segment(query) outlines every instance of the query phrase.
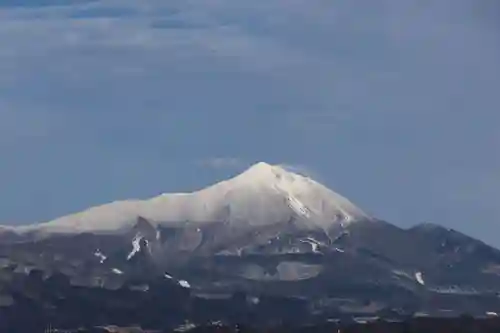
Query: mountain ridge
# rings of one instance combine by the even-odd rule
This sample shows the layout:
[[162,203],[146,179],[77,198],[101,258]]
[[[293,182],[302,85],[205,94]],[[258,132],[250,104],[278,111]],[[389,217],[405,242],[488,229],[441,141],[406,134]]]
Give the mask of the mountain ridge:
[[165,193],[149,199],[141,200],[137,199],[117,201],[92,207],[82,211],[57,218],[51,221],[24,226],[4,228],[13,232],[22,233],[31,232],[50,233],[111,232],[132,225],[138,215],[160,224],[187,221],[200,223],[226,220],[236,223],[246,223],[260,225],[280,222],[292,215],[301,216],[304,228],[326,228],[335,223],[349,223],[356,220],[372,219],[347,199],[310,178],[287,170],[277,165],[260,162],[253,165],[245,171],[231,178],[189,193]]

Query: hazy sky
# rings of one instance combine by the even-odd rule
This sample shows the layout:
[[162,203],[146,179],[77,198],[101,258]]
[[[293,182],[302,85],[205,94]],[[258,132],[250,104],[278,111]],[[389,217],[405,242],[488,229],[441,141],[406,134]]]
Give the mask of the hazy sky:
[[162,192],[193,190],[238,173],[255,161],[291,164],[310,170],[326,185],[349,198],[368,213],[405,227],[425,220],[453,227],[500,247],[500,2],[496,0],[374,0],[134,0],[1,0],[0,11],[0,221],[11,225],[45,220],[117,199],[154,196]]

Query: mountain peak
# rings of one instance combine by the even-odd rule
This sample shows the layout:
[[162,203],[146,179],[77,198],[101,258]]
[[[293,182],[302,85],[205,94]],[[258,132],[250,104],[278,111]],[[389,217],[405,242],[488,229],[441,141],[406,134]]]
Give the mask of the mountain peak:
[[250,166],[249,170],[260,170],[262,171],[267,170],[271,170],[277,166],[275,166],[270,164],[266,162],[261,161],[256,163],[251,166]]
[[130,227],[140,221],[144,220],[163,225],[188,221],[198,223],[228,222],[235,226],[247,227],[254,226],[266,226],[294,219],[305,229],[327,229],[333,225],[349,223],[371,218],[347,199],[308,177],[286,170],[282,166],[261,162],[253,165],[242,173],[230,179],[191,193],[166,193],[150,199],[118,201],[95,207],[48,222],[25,227],[17,230],[36,230],[48,233],[67,233],[104,231],[109,232]]
[[235,178],[240,180],[255,181],[261,181],[274,182],[279,179],[286,175],[290,177],[294,174],[287,171],[278,165],[272,165],[265,162],[258,162],[249,167],[249,168]]

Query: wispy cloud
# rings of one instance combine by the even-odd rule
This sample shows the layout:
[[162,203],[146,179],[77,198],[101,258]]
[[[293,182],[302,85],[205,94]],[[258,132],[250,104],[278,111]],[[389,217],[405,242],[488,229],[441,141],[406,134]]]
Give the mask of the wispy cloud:
[[199,164],[203,166],[209,167],[215,169],[238,169],[248,165],[248,163],[239,158],[235,157],[213,157],[203,160],[199,161]]
[[303,175],[321,183],[325,181],[326,181],[325,178],[320,175],[318,171],[311,167],[303,164],[299,164],[281,163],[280,166],[286,170]]
[[3,0],[0,4],[0,8],[35,8],[42,7],[63,6],[71,6],[89,3],[100,1],[98,0]]

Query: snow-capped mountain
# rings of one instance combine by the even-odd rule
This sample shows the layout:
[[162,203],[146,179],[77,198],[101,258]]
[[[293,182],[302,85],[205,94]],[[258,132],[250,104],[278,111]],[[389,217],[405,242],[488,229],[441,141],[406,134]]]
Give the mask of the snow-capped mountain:
[[192,193],[168,193],[146,200],[135,200],[119,201],[92,208],[45,223],[16,228],[17,233],[36,232],[44,234],[94,232],[111,232],[130,227],[136,220],[137,216],[141,216],[160,225],[167,226],[173,223],[181,223],[185,221],[196,223],[226,222],[234,226],[239,225],[243,227],[271,225],[295,218],[299,227],[303,229],[328,229],[337,224],[346,225],[355,221],[371,219],[368,215],[345,198],[308,177],[288,171],[281,167],[261,162],[254,165],[238,176]]
[[[270,310],[262,299],[279,297],[286,298],[287,308],[302,299],[299,313],[308,312],[321,317],[337,313],[381,313],[385,311],[430,312],[442,309],[482,314],[489,312],[500,313],[500,251],[456,231],[429,224],[403,229],[370,216],[343,197],[310,178],[267,163],[258,163],[235,177],[192,193],[165,194],[150,199],[114,202],[44,223],[21,227],[0,227],[0,301],[4,289],[16,295],[25,291],[16,289],[35,270],[42,271],[42,281],[49,281],[54,274],[62,274],[71,286],[104,289],[103,299],[121,298],[123,290],[141,293],[130,298],[129,313],[142,308],[134,302],[150,291],[148,305],[164,303],[163,293],[176,296],[169,298],[170,312],[197,308],[189,302],[199,302],[203,314],[212,303],[227,299],[225,310],[216,315],[224,316],[236,308],[242,311],[253,311],[262,303],[261,313],[276,318],[282,315]],[[77,305],[84,298],[87,291],[67,291]],[[232,299],[241,292],[249,296],[235,306]],[[40,305],[44,310],[48,300],[42,299]],[[209,315],[206,320],[221,319]]]

